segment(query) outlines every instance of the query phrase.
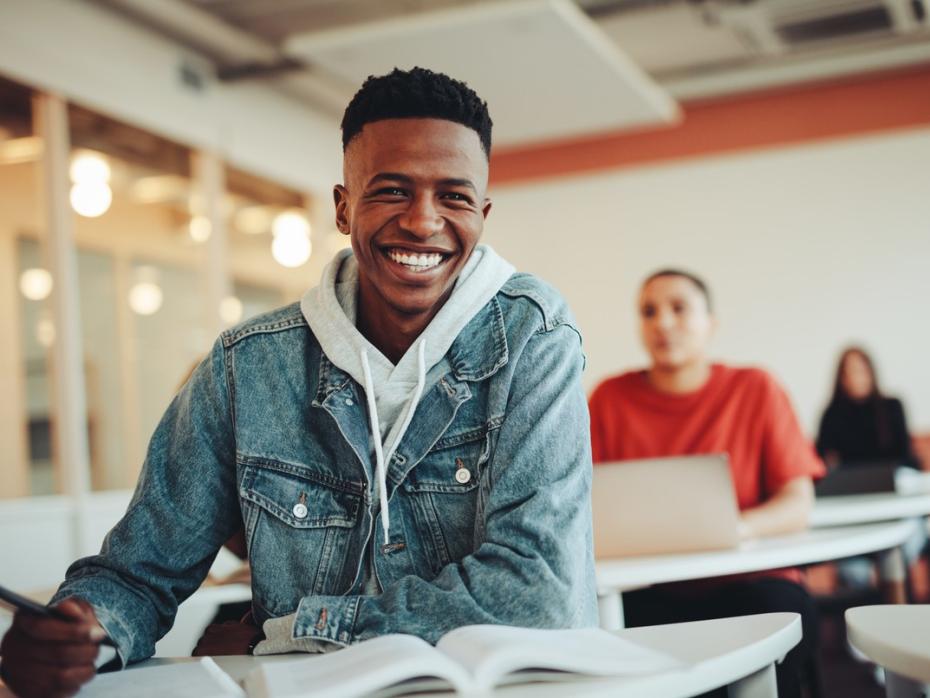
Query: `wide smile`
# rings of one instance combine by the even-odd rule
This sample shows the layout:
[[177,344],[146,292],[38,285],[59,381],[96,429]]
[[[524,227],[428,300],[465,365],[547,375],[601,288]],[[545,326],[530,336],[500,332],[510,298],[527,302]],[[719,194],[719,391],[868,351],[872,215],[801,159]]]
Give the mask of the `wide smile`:
[[409,274],[431,276],[431,272],[436,272],[444,266],[446,262],[452,255],[448,253],[433,251],[417,251],[400,247],[382,248],[382,254],[388,261],[391,268],[405,276]]

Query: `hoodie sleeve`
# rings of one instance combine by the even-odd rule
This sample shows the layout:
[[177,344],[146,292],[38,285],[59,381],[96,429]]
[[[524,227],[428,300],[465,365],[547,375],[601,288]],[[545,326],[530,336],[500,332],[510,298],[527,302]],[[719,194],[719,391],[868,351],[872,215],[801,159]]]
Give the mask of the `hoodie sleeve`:
[[306,596],[299,604],[292,630],[294,639],[314,638],[347,644],[390,633],[411,633],[434,643],[446,632],[463,625],[483,623],[546,628],[593,627],[597,622],[590,507],[591,455],[587,405],[580,381],[584,361],[578,333],[571,325],[562,324],[534,333],[513,359],[515,363],[506,412],[488,467],[489,489],[483,516],[484,539],[473,553],[444,567],[432,581],[408,575],[386,586],[380,596]]

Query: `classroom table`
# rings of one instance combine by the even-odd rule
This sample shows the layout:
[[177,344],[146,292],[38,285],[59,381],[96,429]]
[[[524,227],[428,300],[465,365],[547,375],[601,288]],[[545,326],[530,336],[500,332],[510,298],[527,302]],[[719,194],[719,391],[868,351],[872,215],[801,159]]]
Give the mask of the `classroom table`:
[[[699,579],[829,561],[865,554],[895,551],[914,531],[917,525],[912,519],[897,521],[815,529],[792,535],[766,538],[743,542],[736,548],[716,551],[631,557],[596,561],[596,577],[601,628],[610,629],[623,628],[622,593],[655,584]],[[892,554],[892,558],[899,559],[901,554]]]
[[[930,493],[924,492],[905,494],[893,492],[823,497],[817,499],[810,519],[811,528],[820,528],[912,518],[919,521],[918,525],[928,526],[925,519],[930,513]],[[894,603],[905,603],[907,598],[906,587],[907,563],[900,547],[887,551],[879,560],[879,576],[883,583],[885,600]]]
[[930,515],[930,493],[916,494],[899,494],[891,492],[885,493],[833,496],[817,498],[810,519],[810,527],[819,528],[921,517]]
[[873,661],[884,668],[887,695],[891,698],[922,698],[930,691],[930,605],[880,605],[851,608],[846,611],[847,636],[851,644]]
[[[802,635],[800,617],[793,613],[771,613],[616,631],[623,637],[681,660],[686,666],[681,669],[652,675],[589,679],[569,682],[540,683],[502,687],[492,694],[503,698],[562,698],[567,695],[589,698],[683,698],[728,685],[730,698],[777,698],[774,666],[800,641]],[[296,659],[294,654],[272,657],[230,656],[214,658],[218,666],[238,682],[260,663]],[[191,661],[190,658],[151,659],[127,669]],[[417,698],[448,698],[452,692],[417,693]],[[0,688],[0,698],[10,696]]]

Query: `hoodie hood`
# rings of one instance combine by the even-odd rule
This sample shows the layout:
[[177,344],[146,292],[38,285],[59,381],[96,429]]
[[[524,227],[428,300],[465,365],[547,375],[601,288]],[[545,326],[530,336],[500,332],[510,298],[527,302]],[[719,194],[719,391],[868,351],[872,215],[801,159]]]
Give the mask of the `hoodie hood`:
[[395,366],[356,329],[356,316],[359,269],[351,249],[341,250],[325,268],[320,284],[306,293],[301,300],[301,310],[327,358],[365,388],[371,435],[376,464],[376,484],[386,544],[389,537],[389,522],[386,489],[386,467],[409,425],[424,389],[427,372],[443,358],[463,328],[497,293],[516,269],[485,244],[475,248],[456,282],[453,292],[430,323]]

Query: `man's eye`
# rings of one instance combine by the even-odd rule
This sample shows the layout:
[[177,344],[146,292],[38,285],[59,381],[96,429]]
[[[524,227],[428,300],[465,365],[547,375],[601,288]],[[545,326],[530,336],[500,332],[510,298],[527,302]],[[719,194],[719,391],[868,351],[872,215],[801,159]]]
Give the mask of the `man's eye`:
[[374,192],[376,196],[385,196],[398,197],[405,196],[406,194],[405,190],[397,187],[385,187]]
[[471,198],[465,194],[458,192],[448,192],[442,195],[442,197],[448,200],[459,201],[466,203],[471,203]]

